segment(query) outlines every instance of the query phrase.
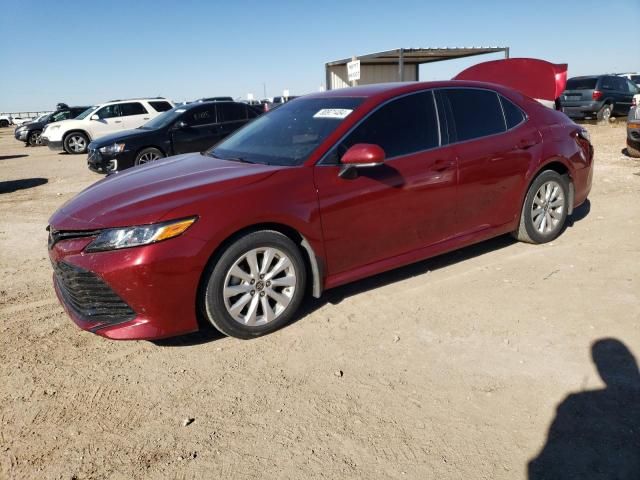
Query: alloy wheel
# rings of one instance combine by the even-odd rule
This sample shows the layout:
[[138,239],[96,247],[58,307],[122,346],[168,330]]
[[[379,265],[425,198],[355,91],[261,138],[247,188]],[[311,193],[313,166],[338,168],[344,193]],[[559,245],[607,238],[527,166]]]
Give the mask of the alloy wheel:
[[565,199],[563,190],[559,183],[552,180],[542,184],[534,196],[531,211],[531,219],[534,227],[540,234],[548,234],[558,228],[563,217],[565,205]]
[[41,132],[35,132],[30,135],[29,143],[32,147],[33,146],[41,145],[42,141],[41,140]]
[[251,249],[239,257],[232,265],[226,275],[223,290],[224,305],[229,315],[237,322],[246,326],[258,326],[270,323],[277,319],[286,309],[293,297],[297,286],[296,270],[292,261],[285,253],[278,249],[269,247]]
[[73,152],[80,153],[84,151],[86,147],[86,141],[84,137],[79,135],[72,135],[68,142],[68,146]]
[[157,153],[153,152],[146,152],[139,157],[137,163],[139,165],[145,164],[159,159],[160,157]]

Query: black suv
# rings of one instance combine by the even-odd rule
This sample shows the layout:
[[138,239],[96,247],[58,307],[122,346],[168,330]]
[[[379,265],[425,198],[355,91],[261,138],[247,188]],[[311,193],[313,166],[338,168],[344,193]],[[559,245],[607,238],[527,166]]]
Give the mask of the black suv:
[[42,131],[47,124],[63,120],[75,118],[81,113],[91,107],[88,106],[78,106],[70,107],[62,103],[57,105],[56,111],[46,115],[42,116],[35,120],[24,124],[15,129],[14,134],[16,139],[24,142],[29,146],[37,146],[42,144],[41,139],[41,135]]
[[88,166],[91,170],[101,173],[110,173],[154,161],[167,156],[206,150],[260,114],[256,109],[244,103],[218,101],[214,102],[194,103],[176,107],[163,113],[136,129],[110,134],[99,138],[88,145]]
[[566,88],[560,97],[560,104],[565,114],[572,118],[581,118],[596,116],[598,120],[608,121],[611,116],[619,115],[626,116],[632,104],[633,95],[640,93],[640,89],[632,82],[623,77],[612,75],[601,75],[599,76],[585,76],[572,78],[567,81]]

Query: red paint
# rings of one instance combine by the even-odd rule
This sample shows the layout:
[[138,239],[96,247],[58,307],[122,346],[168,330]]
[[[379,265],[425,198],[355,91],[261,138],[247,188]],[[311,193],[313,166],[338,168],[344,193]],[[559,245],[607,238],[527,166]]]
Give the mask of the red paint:
[[543,60],[531,58],[513,58],[508,59],[485,62],[474,65],[459,73],[453,80],[470,80],[488,82],[505,86],[521,92],[532,98],[555,101],[565,89],[567,78],[567,64],[553,64]]
[[[525,194],[533,176],[551,162],[565,165],[575,186],[575,206],[583,202],[589,193],[592,175],[592,147],[576,135],[580,128],[561,113],[552,110],[509,88],[475,82],[416,83],[377,85],[326,92],[314,97],[359,95],[367,98],[300,167],[282,167],[225,162],[194,154],[175,157],[167,162],[127,171],[98,182],[69,201],[50,218],[50,225],[57,230],[90,230],[99,228],[142,224],[197,215],[200,219],[180,237],[152,245],[108,252],[86,253],[84,249],[91,239],[71,239],[58,242],[49,253],[53,262],[61,260],[98,274],[138,315],[130,322],[98,329],[95,333],[113,339],[155,339],[197,330],[197,290],[207,264],[224,241],[243,229],[265,224],[284,226],[299,233],[313,247],[326,289],[515,230]],[[445,86],[470,86],[494,89],[520,106],[528,114],[528,120],[510,132],[394,158],[379,166],[359,169],[360,174],[354,180],[339,177],[340,165],[316,165],[323,155],[366,114],[384,101],[406,93]],[[68,312],[83,330],[98,326]],[[381,154],[373,147],[362,147],[374,160]]]

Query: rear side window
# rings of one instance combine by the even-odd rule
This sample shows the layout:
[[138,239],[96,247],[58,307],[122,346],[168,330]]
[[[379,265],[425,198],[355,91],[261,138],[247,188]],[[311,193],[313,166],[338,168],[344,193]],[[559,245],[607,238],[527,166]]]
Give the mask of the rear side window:
[[105,119],[112,118],[120,116],[119,105],[115,104],[113,105],[108,105],[100,109],[96,113],[100,119]]
[[158,112],[162,112],[167,111],[173,108],[169,102],[163,101],[150,101],[149,103],[153,109],[154,109]]
[[190,112],[186,116],[186,123],[190,126],[197,126],[211,124],[216,122],[216,111],[215,106],[212,105],[205,108],[197,108]]
[[600,83],[600,88],[602,89],[611,90],[615,90],[616,88],[616,84],[615,79],[614,77],[610,77],[606,76],[608,77],[602,77]]
[[507,130],[513,128],[521,123],[525,120],[525,116],[521,109],[509,100],[502,96],[500,98],[507,126]]
[[369,143],[376,144],[383,148],[387,158],[406,155],[439,146],[439,138],[437,117],[432,92],[422,92],[403,97],[386,104],[363,121],[342,143],[339,148],[339,153],[343,154],[350,147],[359,143]]
[[218,107],[219,117],[219,122],[227,122],[243,120],[247,120],[247,113],[245,105],[237,103],[221,103],[216,107]]
[[138,102],[133,102],[127,103],[120,104],[120,110],[122,116],[128,116],[144,114],[148,113],[144,106]]
[[464,141],[504,132],[506,129],[504,117],[497,93],[488,90],[459,88],[461,89],[443,89],[443,95],[449,104],[454,123],[454,141]]
[[597,77],[589,77],[585,78],[572,78],[568,80],[566,86],[566,90],[592,90],[596,88],[596,84],[598,79]]

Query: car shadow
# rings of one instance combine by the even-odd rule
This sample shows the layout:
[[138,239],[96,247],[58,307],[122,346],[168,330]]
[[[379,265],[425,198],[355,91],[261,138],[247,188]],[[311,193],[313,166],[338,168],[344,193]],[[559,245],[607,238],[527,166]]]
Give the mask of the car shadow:
[[11,193],[20,190],[32,188],[43,185],[48,183],[48,179],[44,178],[37,177],[35,178],[30,178],[17,180],[5,181],[0,181],[0,194]]
[[549,429],[546,443],[540,452],[528,465],[528,480],[558,479],[575,480],[591,479],[610,480],[640,479],[640,373],[636,359],[626,345],[617,339],[607,338],[596,341],[592,346],[592,358],[606,388],[570,394],[558,406],[555,417]]
[[20,158],[27,157],[30,155],[26,154],[18,154],[16,155],[0,155],[0,161],[2,160],[6,160]]
[[[338,305],[346,298],[379,288],[436,270],[450,266],[512,245],[518,242],[512,236],[507,234],[457,250],[385,272],[351,283],[325,291],[320,298],[313,298],[308,294],[290,324],[298,322],[327,304]],[[226,337],[206,324],[206,320],[200,317],[199,324],[207,326],[199,331],[185,335],[159,340],[152,341],[155,345],[169,347],[191,346],[206,343]],[[572,226],[586,217],[590,211],[590,202],[588,198],[582,205],[576,208],[568,220],[565,228]]]

